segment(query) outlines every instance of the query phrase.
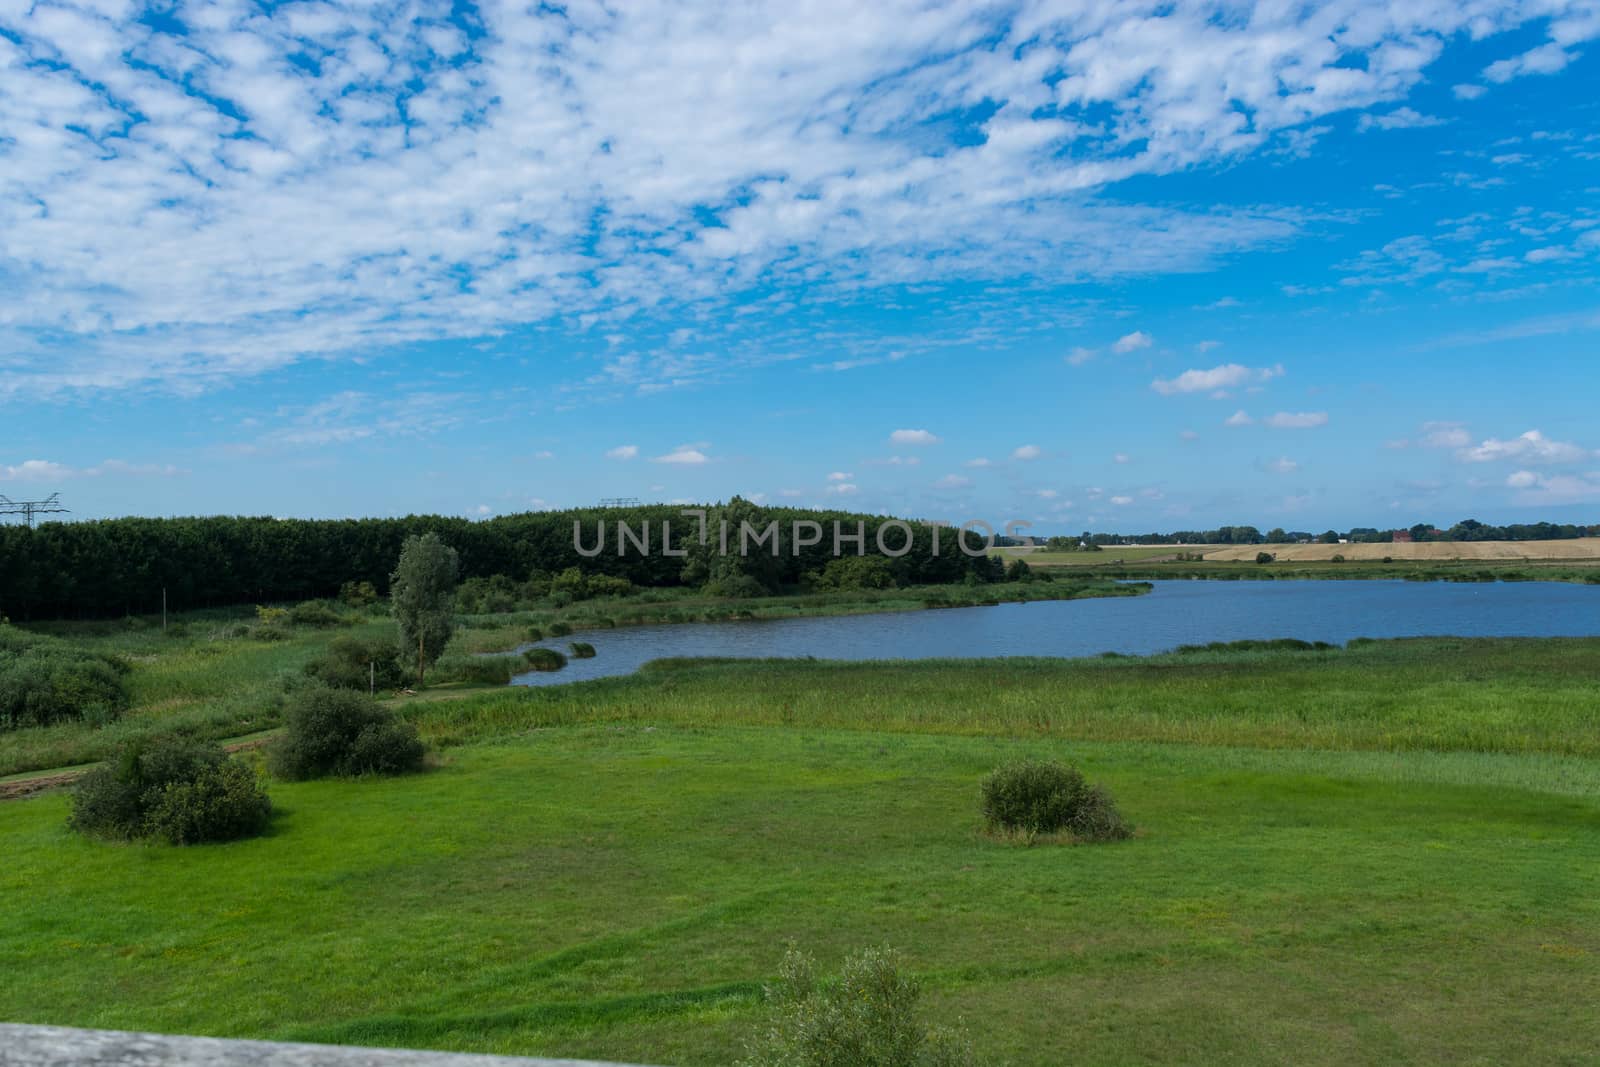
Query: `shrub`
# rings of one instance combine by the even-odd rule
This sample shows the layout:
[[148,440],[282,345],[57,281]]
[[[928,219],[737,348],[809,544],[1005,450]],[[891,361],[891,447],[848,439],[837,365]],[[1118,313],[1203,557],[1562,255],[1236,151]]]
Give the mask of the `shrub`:
[[252,635],[261,640],[274,641],[287,639],[290,635],[289,627],[290,623],[288,609],[278,607],[256,606],[257,622]]
[[527,649],[522,655],[525,662],[531,669],[541,671],[551,671],[558,670],[566,666],[567,660],[562,653],[554,649],[539,647]]
[[342,635],[330,642],[323,654],[305,665],[305,674],[329,687],[368,692],[370,687],[389,690],[401,687],[406,681],[405,671],[398,659],[396,648],[389,640]]
[[48,724],[92,715],[101,721],[111,718],[126,708],[128,700],[124,682],[129,667],[117,657],[87,651],[60,639],[37,635],[0,623],[0,730]]
[[233,840],[262,832],[270,818],[271,803],[249,766],[229,758],[220,745],[179,734],[131,742],[119,748],[108,763],[85,775],[74,792],[70,826],[80,832],[118,839],[153,837],[176,845]]
[[836,590],[887,589],[896,586],[894,574],[887,560],[877,556],[845,556],[830,560],[824,567],[817,581],[818,586],[823,589]]
[[530,626],[525,633],[525,639],[532,642],[537,642],[543,640],[545,636],[544,632],[537,626]]
[[345,624],[346,620],[341,614],[325,601],[308,601],[297,604],[288,611],[288,619],[293,625],[323,628]]
[[1108,793],[1096,786],[1091,786],[1075,768],[1054,761],[1020,760],[1001,766],[986,777],[981,786],[982,812],[990,828],[1033,835],[1065,833],[1086,842],[1127,838],[1132,832],[1118,813]]
[[368,606],[377,601],[378,595],[372,581],[347,581],[341,585],[339,599],[349,606],[360,608]]
[[1275,557],[1272,553],[1261,551],[1256,554],[1255,561],[1258,564],[1269,564],[1275,561]]
[[770,1015],[762,1030],[748,1045],[744,1067],[962,1067],[978,1063],[964,1033],[929,1029],[917,1012],[921,991],[916,980],[901,973],[899,955],[888,949],[867,949],[847,959],[836,981],[818,980],[813,960],[791,946],[784,957],[778,982],[764,991]]
[[595,648],[592,644],[584,642],[573,642],[568,645],[569,652],[572,658],[593,658],[596,654]]
[[569,635],[572,631],[571,627],[567,624],[561,621],[557,621],[550,624],[547,630],[548,636],[553,637],[560,637]]
[[275,774],[288,779],[307,779],[334,775],[393,774],[419,769],[425,754],[414,725],[403,721],[366,696],[350,691],[317,686],[293,694],[285,710],[285,733],[270,751],[270,766]]
[[731,599],[749,599],[769,596],[770,592],[759,580],[747,574],[727,574],[713,579],[705,584],[703,591],[708,596]]
[[1005,574],[1006,580],[1011,582],[1026,581],[1032,579],[1032,568],[1021,558],[1012,560],[1006,567]]

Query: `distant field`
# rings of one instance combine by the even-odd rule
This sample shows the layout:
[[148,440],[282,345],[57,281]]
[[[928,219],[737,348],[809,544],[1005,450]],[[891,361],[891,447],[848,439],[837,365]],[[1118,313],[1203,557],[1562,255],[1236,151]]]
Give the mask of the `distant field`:
[[[1434,542],[1407,544],[1278,544],[1212,547],[1204,549],[1207,561],[1253,560],[1257,553],[1264,551],[1274,554],[1280,561],[1326,561],[1339,554],[1350,560],[1381,560],[1387,557],[1397,560],[1437,561],[1442,560],[1600,560],[1600,537],[1563,540],[1535,541]],[[1087,555],[1110,556],[1113,552],[1152,551],[1142,549],[1109,549],[1104,553]]]

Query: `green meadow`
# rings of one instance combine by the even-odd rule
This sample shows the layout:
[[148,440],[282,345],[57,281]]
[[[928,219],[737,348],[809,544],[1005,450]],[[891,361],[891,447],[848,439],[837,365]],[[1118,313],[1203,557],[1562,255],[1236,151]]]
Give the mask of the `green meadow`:
[[[439,690],[399,704],[434,749],[432,770],[403,778],[267,783],[278,812],[267,837],[223,845],[106,844],[69,833],[64,790],[1,803],[0,1019],[68,1025],[600,1058],[662,1064],[725,1064],[738,1057],[761,1017],[760,990],[792,939],[830,966],[860,946],[893,945],[926,988],[929,1014],[964,1024],[985,1063],[1591,1062],[1600,1036],[1600,742],[1600,640],[1427,640],[1361,643],[1340,651],[1220,650],[1138,659],[881,662],[664,662],[634,677],[531,690]],[[977,784],[996,763],[1023,755],[1068,759],[1110,790],[1139,833],[1126,843],[1023,847],[981,833]],[[286,669],[313,637],[213,657],[235,684]]]

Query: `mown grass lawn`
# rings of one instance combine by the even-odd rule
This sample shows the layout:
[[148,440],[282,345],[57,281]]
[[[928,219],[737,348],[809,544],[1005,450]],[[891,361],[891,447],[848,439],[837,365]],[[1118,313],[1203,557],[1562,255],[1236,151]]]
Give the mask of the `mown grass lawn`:
[[[269,837],[230,845],[181,848],[87,842],[64,829],[68,798],[60,793],[0,805],[0,1019],[75,1025],[597,1057],[670,1064],[728,1064],[758,1016],[758,988],[792,938],[830,964],[864,944],[895,945],[928,986],[931,1013],[965,1020],[986,1062],[1587,1062],[1600,1041],[1600,761],[1568,755],[1268,749],[1007,733],[968,736],[853,728],[602,720],[619,690],[639,703],[689,683],[668,676],[596,693],[589,719],[446,748],[440,768],[412,778],[270,785],[281,812]],[[1068,757],[1110,787],[1141,836],[1117,845],[1025,848],[997,844],[977,833],[976,784],[993,764],[1023,752]],[[841,667],[841,690],[860,680]]]

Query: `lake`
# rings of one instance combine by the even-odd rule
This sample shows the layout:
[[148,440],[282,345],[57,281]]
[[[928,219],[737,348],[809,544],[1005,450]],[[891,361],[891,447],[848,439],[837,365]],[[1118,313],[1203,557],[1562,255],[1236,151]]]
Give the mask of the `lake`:
[[571,660],[565,670],[520,675],[513,684],[546,685],[631,673],[650,660],[667,657],[809,657],[844,660],[1022,656],[1079,657],[1103,653],[1152,654],[1186,644],[1285,637],[1339,643],[1358,637],[1455,636],[1600,636],[1600,587],[1557,582],[1431,583],[1396,581],[1158,581],[1149,595],[864,615],[753,621],[666,624],[588,631],[539,643],[562,651],[572,639],[594,644],[597,657]]

